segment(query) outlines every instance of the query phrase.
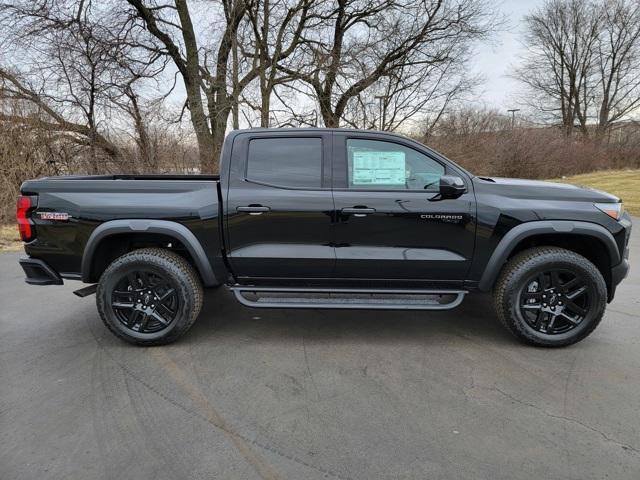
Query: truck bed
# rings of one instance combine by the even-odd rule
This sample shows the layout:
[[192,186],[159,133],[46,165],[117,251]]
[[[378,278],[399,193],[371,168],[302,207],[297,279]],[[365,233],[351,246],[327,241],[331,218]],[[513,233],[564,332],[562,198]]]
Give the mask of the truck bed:
[[[47,258],[48,263],[65,278],[75,278],[81,274],[81,260],[86,245],[94,230],[103,223],[123,219],[138,219],[170,221],[186,227],[210,255],[211,264],[219,262],[221,234],[219,227],[219,175],[98,175],[94,176],[69,176],[47,177],[24,182],[21,187],[21,194],[33,196],[38,212],[31,215],[37,237],[25,245],[26,252],[33,258]],[[43,218],[41,214],[49,212],[64,215],[64,220]],[[137,233],[138,243],[143,245],[146,240],[141,238],[142,231]],[[107,253],[105,262],[112,261],[111,254]]]

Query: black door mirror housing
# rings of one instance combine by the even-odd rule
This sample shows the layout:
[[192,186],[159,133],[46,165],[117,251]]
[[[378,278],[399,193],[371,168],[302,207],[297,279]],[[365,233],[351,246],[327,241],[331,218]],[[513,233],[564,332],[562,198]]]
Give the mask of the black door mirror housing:
[[440,176],[439,191],[440,195],[444,198],[455,198],[461,195],[466,192],[466,186],[462,178],[456,176],[448,175]]

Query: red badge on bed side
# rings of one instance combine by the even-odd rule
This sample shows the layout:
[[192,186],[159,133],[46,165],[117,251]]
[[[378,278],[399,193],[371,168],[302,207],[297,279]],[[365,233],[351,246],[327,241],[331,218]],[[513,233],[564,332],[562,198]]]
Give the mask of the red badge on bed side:
[[41,219],[46,220],[66,221],[70,218],[68,213],[60,212],[38,212],[39,215]]

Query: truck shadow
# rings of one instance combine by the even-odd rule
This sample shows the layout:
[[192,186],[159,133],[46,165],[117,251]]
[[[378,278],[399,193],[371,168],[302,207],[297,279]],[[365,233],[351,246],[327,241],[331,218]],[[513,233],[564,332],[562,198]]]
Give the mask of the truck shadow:
[[215,342],[216,338],[243,337],[262,341],[277,342],[299,341],[301,335],[310,340],[353,341],[357,343],[380,342],[414,342],[417,338],[428,343],[442,343],[453,338],[462,339],[475,343],[484,342],[491,344],[517,344],[515,340],[500,324],[495,314],[490,296],[485,294],[468,295],[461,306],[449,311],[340,310],[298,309],[258,309],[244,307],[237,302],[231,293],[224,288],[206,292],[204,305],[197,322],[188,334],[179,341],[183,343]]

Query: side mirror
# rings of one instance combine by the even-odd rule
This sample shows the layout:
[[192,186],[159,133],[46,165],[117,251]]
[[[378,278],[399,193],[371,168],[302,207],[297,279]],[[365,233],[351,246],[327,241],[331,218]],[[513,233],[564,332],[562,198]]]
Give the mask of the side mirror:
[[462,178],[455,176],[446,175],[441,177],[440,176],[439,191],[440,195],[444,198],[456,198],[465,193],[466,189],[465,183]]

